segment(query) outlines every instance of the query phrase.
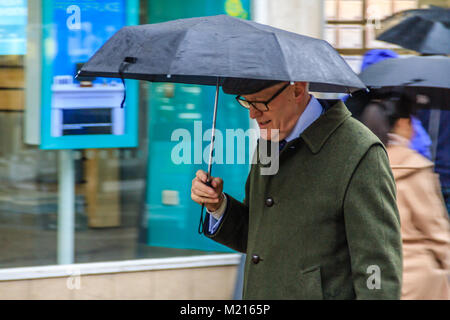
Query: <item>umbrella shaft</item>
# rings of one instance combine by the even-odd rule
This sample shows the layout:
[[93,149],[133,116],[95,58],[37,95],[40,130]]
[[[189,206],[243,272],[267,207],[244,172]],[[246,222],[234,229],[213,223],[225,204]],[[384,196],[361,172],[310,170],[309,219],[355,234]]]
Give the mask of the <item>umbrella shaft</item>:
[[216,121],[217,111],[218,102],[219,88],[219,78],[217,78],[216,89],[215,95],[214,110],[213,114],[212,133],[211,140],[209,157],[208,166],[208,181],[210,180],[211,174],[213,155],[214,150],[215,132]]
[[[211,187],[210,178],[211,178],[212,162],[214,146],[215,135],[215,131],[216,119],[218,102],[219,88],[219,77],[217,78],[216,89],[214,107],[213,117],[212,132],[210,148],[210,151],[208,165],[208,173],[207,180],[206,184]],[[201,234],[203,233],[205,218],[204,220],[203,213],[205,205],[203,204],[202,203],[200,219],[198,229],[198,233]]]

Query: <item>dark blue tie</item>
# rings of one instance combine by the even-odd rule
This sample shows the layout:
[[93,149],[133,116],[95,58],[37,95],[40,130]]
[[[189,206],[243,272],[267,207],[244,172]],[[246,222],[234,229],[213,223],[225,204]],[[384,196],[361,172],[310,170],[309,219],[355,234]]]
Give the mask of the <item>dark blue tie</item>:
[[287,143],[287,141],[283,139],[283,141],[282,139],[279,143],[279,151],[280,151],[284,148]]

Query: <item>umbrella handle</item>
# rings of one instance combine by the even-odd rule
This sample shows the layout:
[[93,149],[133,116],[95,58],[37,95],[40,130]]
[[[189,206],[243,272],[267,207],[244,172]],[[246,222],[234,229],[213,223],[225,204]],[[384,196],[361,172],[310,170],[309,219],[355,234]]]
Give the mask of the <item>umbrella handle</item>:
[[[198,233],[201,234],[203,233],[204,225],[206,218],[207,217],[203,215],[203,213],[205,205],[203,203],[202,205],[200,219],[198,229]],[[205,184],[210,187],[212,187],[210,180],[209,182],[209,177],[208,175],[208,179],[206,183]]]
[[[221,78],[217,77],[214,108],[213,116],[212,133],[210,147],[208,166],[207,181],[205,184],[212,188],[212,186],[210,181],[212,169],[212,164],[214,149],[215,133],[216,121],[218,101],[219,91],[219,87],[220,79]],[[206,218],[203,214],[204,208],[204,204],[202,204],[200,219],[198,229],[198,233],[201,234],[203,233],[204,225]]]

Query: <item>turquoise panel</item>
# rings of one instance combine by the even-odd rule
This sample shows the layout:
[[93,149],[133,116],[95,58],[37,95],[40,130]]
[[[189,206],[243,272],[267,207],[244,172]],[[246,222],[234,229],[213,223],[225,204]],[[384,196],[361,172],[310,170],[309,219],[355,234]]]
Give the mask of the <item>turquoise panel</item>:
[[[206,132],[212,127],[215,87],[179,84],[151,83],[149,95],[149,152],[147,198],[148,220],[148,244],[154,246],[212,251],[232,252],[233,251],[197,233],[201,207],[190,199],[191,184],[197,170],[201,169],[207,172],[211,132]],[[219,102],[216,127],[218,131],[215,144],[215,154],[218,164],[213,164],[212,175],[222,177],[224,181],[224,191],[239,200],[243,200],[245,183],[249,167],[248,154],[248,137],[246,147],[240,151],[235,142],[233,161],[227,161],[226,156],[232,150],[226,150],[226,130],[240,129],[247,130],[249,126],[248,112],[237,104],[233,96],[227,95],[220,89]],[[179,0],[165,1],[150,1],[148,3],[150,23],[161,22],[181,18],[222,14],[228,14],[245,18],[249,18],[250,1],[213,1],[205,0],[183,1]],[[176,205],[163,204],[163,190],[175,191],[179,201]],[[182,142],[186,142],[182,151],[175,152]],[[238,164],[237,160],[241,157],[245,159],[245,163]],[[171,141],[172,133],[181,133]],[[184,159],[186,163],[175,164],[179,159]]]

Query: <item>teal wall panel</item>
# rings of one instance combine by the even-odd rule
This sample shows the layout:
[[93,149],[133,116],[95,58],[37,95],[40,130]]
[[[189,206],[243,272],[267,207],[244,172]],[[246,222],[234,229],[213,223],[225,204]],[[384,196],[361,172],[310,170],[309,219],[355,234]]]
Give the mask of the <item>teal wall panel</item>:
[[[197,233],[201,207],[190,199],[191,184],[197,170],[201,169],[207,171],[207,161],[195,162],[202,152],[208,152],[210,133],[206,137],[206,141],[202,141],[204,137],[194,134],[201,128],[202,135],[212,127],[215,88],[210,86],[161,83],[150,83],[149,96],[149,152],[147,193],[148,235],[148,244],[154,246],[229,252],[233,251]],[[212,175],[222,177],[224,181],[224,191],[242,201],[244,197],[244,187],[249,168],[248,147],[244,150],[246,162],[242,164],[226,164],[226,129],[239,129],[247,130],[249,126],[248,112],[237,104],[233,96],[227,95],[220,90],[216,127],[223,135],[223,164],[213,164]],[[189,1],[173,0],[167,1],[149,0],[148,5],[149,23],[156,23],[176,19],[210,15],[227,14],[249,19],[250,1],[230,0],[225,1],[195,0]],[[171,156],[173,148],[181,141],[171,141],[171,134],[178,129],[185,129],[190,135],[191,164],[175,164]],[[179,205],[166,205],[162,203],[162,190],[171,190],[179,193]],[[235,160],[238,159],[238,149],[235,145]],[[216,156],[220,155],[217,149]],[[219,147],[216,139],[216,147]]]

